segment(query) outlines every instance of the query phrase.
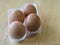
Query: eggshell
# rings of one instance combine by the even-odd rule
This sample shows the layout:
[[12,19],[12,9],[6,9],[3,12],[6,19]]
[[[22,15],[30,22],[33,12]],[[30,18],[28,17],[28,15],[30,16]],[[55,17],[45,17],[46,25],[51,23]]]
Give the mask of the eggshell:
[[33,13],[37,13],[35,6],[31,4],[26,4],[24,7],[23,11],[22,11],[26,18],[29,14]]
[[28,31],[33,32],[37,31],[40,26],[40,22],[41,24],[39,16],[33,13],[29,15],[25,20],[25,26],[27,27]]
[[22,38],[25,34],[26,30],[24,25],[20,22],[16,21],[12,22],[14,23],[11,23],[8,29],[9,35],[14,39],[18,39]]
[[14,14],[13,12],[8,18],[8,23],[10,24],[15,21],[19,21],[23,23],[24,21],[25,16],[23,14],[20,10],[14,10]]

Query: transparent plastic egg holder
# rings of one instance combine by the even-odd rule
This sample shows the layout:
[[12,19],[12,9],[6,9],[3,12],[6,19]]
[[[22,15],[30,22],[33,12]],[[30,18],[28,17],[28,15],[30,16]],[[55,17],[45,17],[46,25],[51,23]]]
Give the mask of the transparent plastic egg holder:
[[[36,31],[35,32],[30,32],[30,31],[28,31],[27,27],[25,26],[26,27],[26,32],[25,35],[21,38],[20,39],[13,39],[9,34],[8,37],[10,41],[13,42],[13,41],[18,41],[20,42],[29,36],[29,35],[36,34],[36,33],[40,33],[41,32],[41,25],[40,28]],[[21,10],[22,11],[23,10],[23,7],[24,5],[21,8],[11,8],[11,9],[8,9],[8,19],[10,17],[10,15],[12,15],[12,13],[14,13],[14,11],[18,9],[18,10]],[[37,10],[37,14],[39,16],[38,9],[37,9],[37,4],[36,3],[29,3],[32,4],[33,6],[35,6],[36,9]],[[8,26],[11,26],[8,24]],[[23,23],[25,25],[25,23]],[[8,22],[9,23],[9,22]]]

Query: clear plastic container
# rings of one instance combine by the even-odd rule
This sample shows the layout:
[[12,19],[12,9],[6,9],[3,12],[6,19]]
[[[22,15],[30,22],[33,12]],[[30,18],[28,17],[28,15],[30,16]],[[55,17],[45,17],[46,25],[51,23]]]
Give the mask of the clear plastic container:
[[[14,41],[19,41],[19,42],[23,40],[29,36],[30,35],[35,34],[39,32],[41,32],[41,25],[40,27],[37,31],[33,32],[28,31],[27,27],[26,30],[26,32],[24,36],[23,37],[19,39],[14,39],[10,37],[12,36],[8,35],[8,37],[11,42]],[[12,16],[12,12],[13,14],[15,10],[21,10],[22,11],[25,4],[20,8],[12,8],[8,10],[8,18],[9,18],[11,14]],[[32,4],[34,7],[35,5],[35,7],[37,11],[37,15],[39,16],[38,9],[37,8],[37,4],[35,3],[29,3]],[[9,23],[9,19],[8,22],[8,27],[10,24]],[[26,24],[24,23],[23,23],[24,25]],[[25,27],[26,27],[26,26],[25,25]]]

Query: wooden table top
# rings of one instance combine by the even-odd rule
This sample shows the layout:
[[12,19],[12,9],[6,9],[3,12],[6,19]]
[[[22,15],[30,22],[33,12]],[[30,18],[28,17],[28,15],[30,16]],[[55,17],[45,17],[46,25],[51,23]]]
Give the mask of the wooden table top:
[[[0,0],[0,45],[56,45],[60,45],[60,0]],[[34,36],[35,37],[25,39],[24,41],[20,43],[16,42],[14,42],[11,44],[10,41],[9,41],[7,36],[8,28],[7,23],[8,25],[8,16],[7,12],[8,14],[8,9],[13,8],[18,8],[24,4],[26,4],[27,3],[36,3],[38,7],[39,14],[41,19],[41,22],[42,32]]]

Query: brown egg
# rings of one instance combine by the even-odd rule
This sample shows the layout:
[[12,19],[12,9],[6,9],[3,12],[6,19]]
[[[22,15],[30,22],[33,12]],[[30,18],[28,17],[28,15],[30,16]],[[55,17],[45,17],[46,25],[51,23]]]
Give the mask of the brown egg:
[[12,38],[17,39],[22,38],[24,36],[25,32],[25,27],[21,22],[15,21],[12,23],[11,23],[8,29],[9,34]]
[[34,32],[37,31],[40,26],[40,20],[39,16],[33,13],[34,14],[31,14],[26,18],[24,24],[25,22],[25,25],[30,32]]
[[36,10],[36,8],[31,4],[26,4],[24,7],[23,13],[25,16],[26,18],[29,14],[33,13],[37,13]]
[[13,14],[8,17],[8,22],[9,24],[15,21],[19,21],[23,23],[24,21],[25,16],[23,14],[20,10],[15,10],[14,13],[11,13]]

